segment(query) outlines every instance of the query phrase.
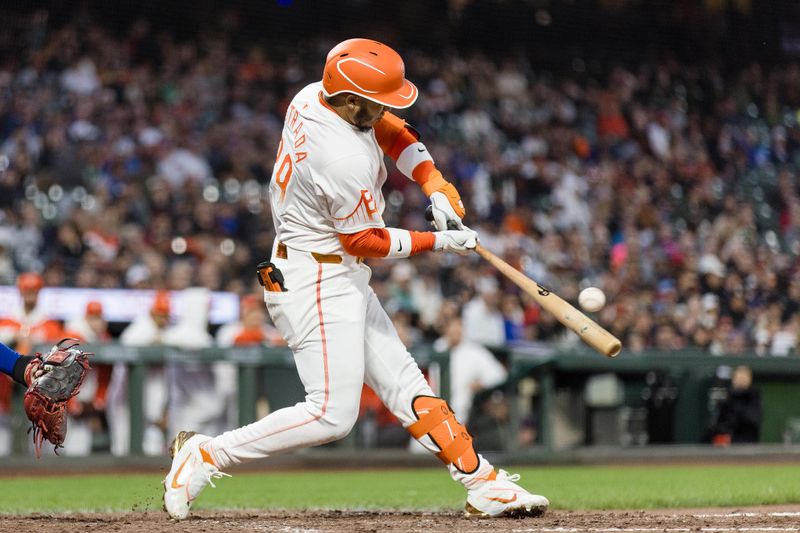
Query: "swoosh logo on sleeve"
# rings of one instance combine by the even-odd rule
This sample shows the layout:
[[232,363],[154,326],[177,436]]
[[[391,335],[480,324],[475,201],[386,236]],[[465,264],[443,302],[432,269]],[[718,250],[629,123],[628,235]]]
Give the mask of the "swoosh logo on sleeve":
[[423,152],[427,151],[423,148],[418,148],[418,150],[417,148],[418,152]]
[[402,252],[403,244],[402,246],[402,241],[399,241],[399,245],[398,252]]

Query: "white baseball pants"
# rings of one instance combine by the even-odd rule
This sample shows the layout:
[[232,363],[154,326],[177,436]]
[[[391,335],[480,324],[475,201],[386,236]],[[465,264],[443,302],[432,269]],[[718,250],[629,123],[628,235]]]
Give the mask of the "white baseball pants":
[[[393,325],[368,283],[371,275],[370,268],[348,256],[339,264],[319,263],[308,253],[289,248],[287,260],[273,257],[273,262],[284,275],[286,292],[265,292],[265,302],[273,321],[293,351],[299,376],[305,387],[306,397],[304,402],[274,412],[256,422],[213,438],[207,448],[219,468],[340,439],[349,433],[357,420],[363,382],[370,386],[405,427],[418,420],[412,409],[412,400],[419,395],[435,396],[416,363],[401,341]],[[491,465],[481,457],[481,467],[469,477],[450,466],[453,478],[466,483],[474,476],[486,474]],[[438,447],[426,436],[419,440],[429,451],[438,452]]]

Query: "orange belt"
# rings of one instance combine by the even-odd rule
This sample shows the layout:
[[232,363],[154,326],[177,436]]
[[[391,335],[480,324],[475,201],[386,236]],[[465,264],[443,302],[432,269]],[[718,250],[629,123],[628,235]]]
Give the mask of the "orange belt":
[[[310,252],[311,256],[319,263],[341,264],[343,260],[342,256],[335,254],[323,254],[315,252]],[[288,259],[288,248],[282,241],[277,244],[276,256],[281,259]],[[363,262],[363,257],[356,257],[356,262],[359,263]]]

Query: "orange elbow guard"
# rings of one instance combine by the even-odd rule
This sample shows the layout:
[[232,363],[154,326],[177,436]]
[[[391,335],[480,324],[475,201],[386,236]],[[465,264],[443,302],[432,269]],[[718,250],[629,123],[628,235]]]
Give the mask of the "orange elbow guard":
[[473,446],[472,438],[462,424],[457,421],[453,412],[443,399],[429,396],[417,396],[412,402],[412,408],[419,420],[407,427],[409,433],[416,439],[428,435],[434,443],[441,451],[436,455],[446,464],[452,464],[460,471],[467,474],[475,472],[479,465],[479,460]]
[[404,150],[411,145],[417,143],[419,135],[406,124],[404,120],[389,112],[387,112],[374,126],[375,135],[381,148],[393,161],[397,161]]

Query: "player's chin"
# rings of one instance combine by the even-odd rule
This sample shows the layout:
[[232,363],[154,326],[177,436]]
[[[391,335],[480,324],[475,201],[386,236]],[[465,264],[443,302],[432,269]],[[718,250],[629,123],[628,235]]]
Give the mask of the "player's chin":
[[357,125],[359,130],[365,132],[372,130],[374,127],[380,120],[383,116],[379,116],[371,120],[365,121]]

